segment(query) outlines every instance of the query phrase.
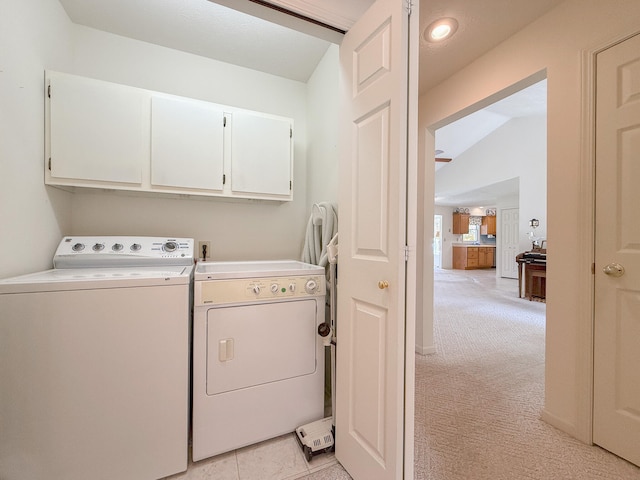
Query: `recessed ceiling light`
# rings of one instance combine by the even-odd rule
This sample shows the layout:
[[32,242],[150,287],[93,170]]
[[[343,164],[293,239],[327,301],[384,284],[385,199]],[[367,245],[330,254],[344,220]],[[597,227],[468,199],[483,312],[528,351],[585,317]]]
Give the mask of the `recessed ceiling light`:
[[435,43],[440,42],[452,36],[456,31],[458,27],[458,22],[453,18],[442,18],[431,23],[425,30],[423,35],[426,41]]

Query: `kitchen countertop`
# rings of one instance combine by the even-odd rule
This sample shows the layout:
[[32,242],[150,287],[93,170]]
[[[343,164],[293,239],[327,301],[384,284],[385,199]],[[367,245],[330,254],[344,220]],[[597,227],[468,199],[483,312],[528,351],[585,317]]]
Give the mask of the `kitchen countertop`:
[[452,246],[455,247],[485,247],[496,248],[496,244],[481,244],[457,243],[453,243]]

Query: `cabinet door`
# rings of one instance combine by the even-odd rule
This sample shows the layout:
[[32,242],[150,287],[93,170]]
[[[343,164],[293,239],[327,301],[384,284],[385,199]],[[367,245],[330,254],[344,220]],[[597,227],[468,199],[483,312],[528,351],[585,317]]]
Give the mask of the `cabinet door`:
[[467,249],[463,247],[456,247],[454,246],[452,250],[453,252],[453,269],[465,269],[467,262],[466,251]]
[[487,263],[486,267],[493,267],[494,263],[495,253],[495,249],[493,248],[487,248],[487,255],[486,259]]
[[232,134],[231,187],[232,192],[258,195],[263,194],[291,198],[292,166],[292,121],[288,119],[277,118],[244,112],[235,112],[233,116]]
[[153,96],[151,102],[151,185],[220,191],[223,189],[223,153],[224,113],[207,102],[178,98]]
[[148,138],[144,138],[143,132],[148,126],[148,97],[138,89],[76,76],[57,73],[49,77],[50,93],[50,138],[51,176],[58,178],[142,184],[142,164],[148,160]]
[[465,234],[469,233],[469,215],[467,214],[453,213],[453,232],[451,233],[458,234]]
[[496,216],[482,216],[481,233],[483,235],[496,235]]
[[486,267],[487,261],[487,249],[483,247],[478,249],[478,266],[481,267]]

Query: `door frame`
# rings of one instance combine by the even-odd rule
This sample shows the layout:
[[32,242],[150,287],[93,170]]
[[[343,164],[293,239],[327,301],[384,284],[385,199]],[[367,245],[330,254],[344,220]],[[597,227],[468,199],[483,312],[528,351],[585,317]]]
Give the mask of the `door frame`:
[[583,151],[580,180],[581,188],[580,202],[584,207],[580,212],[581,231],[577,232],[578,251],[582,259],[580,263],[583,273],[580,277],[580,288],[586,300],[579,305],[580,317],[585,320],[580,323],[577,331],[579,366],[576,372],[576,382],[579,400],[577,421],[575,427],[577,433],[589,443],[593,445],[593,408],[594,386],[593,376],[595,313],[595,199],[596,125],[596,58],[598,54],[640,33],[640,29],[622,34],[582,52],[582,151]]

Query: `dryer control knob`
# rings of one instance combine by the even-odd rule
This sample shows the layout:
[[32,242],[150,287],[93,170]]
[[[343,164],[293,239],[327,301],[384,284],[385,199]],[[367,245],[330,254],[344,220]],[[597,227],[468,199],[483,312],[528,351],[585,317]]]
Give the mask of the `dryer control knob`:
[[316,292],[318,288],[318,285],[316,281],[312,279],[311,279],[306,282],[305,286],[305,290],[308,294],[312,294]]
[[259,295],[261,291],[260,286],[258,285],[254,285],[252,288],[252,290],[255,295]]
[[289,291],[292,293],[295,293],[296,288],[296,284],[294,283],[290,283],[289,287]]
[[278,284],[274,283],[270,285],[270,288],[272,293],[274,294],[278,293],[279,288]]

